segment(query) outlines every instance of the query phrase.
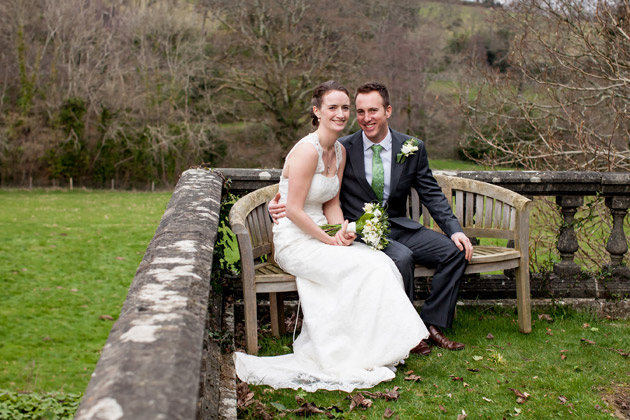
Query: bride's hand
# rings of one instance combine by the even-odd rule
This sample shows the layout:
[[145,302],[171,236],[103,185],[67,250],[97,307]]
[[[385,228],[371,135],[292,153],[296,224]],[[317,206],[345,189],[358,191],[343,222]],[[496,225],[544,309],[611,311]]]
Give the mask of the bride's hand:
[[277,193],[272,200],[269,201],[268,206],[268,211],[274,223],[275,224],[279,224],[278,220],[286,216],[286,204],[279,204],[280,197],[280,193]]
[[346,231],[348,224],[348,220],[344,220],[340,230],[336,233],[335,238],[338,245],[344,246],[348,246],[352,244],[356,238],[356,234]]

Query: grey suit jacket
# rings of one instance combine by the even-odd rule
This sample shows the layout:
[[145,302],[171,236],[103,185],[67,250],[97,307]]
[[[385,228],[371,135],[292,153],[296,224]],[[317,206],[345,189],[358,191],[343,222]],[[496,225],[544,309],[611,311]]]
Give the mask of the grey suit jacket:
[[[396,161],[396,156],[400,151],[404,142],[412,137],[390,129],[392,137],[392,159],[390,189],[390,193],[386,204],[391,226],[417,230],[422,226],[406,217],[406,200],[411,188],[415,188],[423,205],[425,205],[442,230],[450,237],[453,233],[462,231],[461,227],[429,167],[427,153],[423,142],[419,140],[419,150],[409,157],[401,164]],[[339,140],[345,147],[347,155],[340,196],[341,205],[344,217],[352,221],[358,219],[363,212],[362,208],[366,202],[377,202],[377,197],[366,179],[365,174],[362,134],[361,130]]]

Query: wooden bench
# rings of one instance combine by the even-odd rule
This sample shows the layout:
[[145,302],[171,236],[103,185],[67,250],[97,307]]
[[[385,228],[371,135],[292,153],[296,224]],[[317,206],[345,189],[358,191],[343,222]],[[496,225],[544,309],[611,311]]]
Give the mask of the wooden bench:
[[[519,331],[526,333],[531,333],[531,316],[528,245],[529,228],[528,224],[530,200],[512,191],[484,182],[461,178],[437,175],[436,179],[450,203],[466,235],[471,238],[497,238],[513,241],[513,247],[479,245],[475,246],[472,259],[465,274],[480,273],[508,269],[516,269],[516,288]],[[284,333],[284,292],[297,291],[295,277],[284,272],[274,261],[272,230],[273,224],[268,216],[267,203],[276,193],[279,186],[275,184],[255,191],[241,198],[233,206],[229,215],[231,227],[237,238],[241,257],[245,326],[248,353],[257,354],[257,307],[256,294],[269,293],[272,334],[278,336]],[[408,216],[430,228],[440,231],[414,190],[408,198]],[[431,276],[435,270],[416,265],[415,276]]]

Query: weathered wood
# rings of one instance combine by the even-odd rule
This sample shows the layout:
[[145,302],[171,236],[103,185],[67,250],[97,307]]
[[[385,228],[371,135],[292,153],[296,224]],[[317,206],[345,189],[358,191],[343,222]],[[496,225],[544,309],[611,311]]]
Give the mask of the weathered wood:
[[[519,316],[519,328],[521,332],[531,332],[527,235],[528,211],[530,200],[506,189],[476,181],[436,175],[436,179],[443,190],[449,203],[454,202],[451,193],[455,194],[455,213],[468,237],[509,239],[515,242],[515,248],[495,246],[475,246],[473,257],[465,273],[472,274],[518,268],[516,285]],[[282,271],[271,259],[250,268],[251,263],[247,263],[247,270],[242,271],[246,323],[247,351],[252,354],[257,353],[256,307],[256,293],[269,293],[273,334],[282,330],[282,292],[293,292],[297,290],[294,277]],[[265,255],[260,253],[263,248],[271,250],[272,239],[271,230],[272,222],[267,214],[266,203],[277,193],[277,184],[250,193],[235,203],[230,213],[230,222],[235,232],[245,230],[241,220],[252,221],[246,225],[256,239],[245,239],[245,235],[237,235],[242,258]],[[441,231],[428,211],[421,203],[416,192],[412,191],[407,201],[409,217],[419,221],[422,214],[422,224],[437,231]],[[434,269],[417,266],[414,272],[416,276],[432,276]],[[255,243],[256,249],[254,254],[251,249]]]

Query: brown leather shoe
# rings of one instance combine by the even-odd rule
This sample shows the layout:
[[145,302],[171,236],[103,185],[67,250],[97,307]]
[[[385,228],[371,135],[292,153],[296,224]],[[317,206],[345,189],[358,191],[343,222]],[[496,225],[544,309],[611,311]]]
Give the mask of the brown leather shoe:
[[409,351],[413,354],[417,354],[425,356],[427,356],[431,353],[431,349],[430,347],[425,340],[422,340],[417,346]]
[[428,329],[430,334],[429,338],[433,343],[439,347],[446,349],[455,351],[459,350],[463,350],[466,346],[462,343],[457,342],[447,339],[437,326],[430,325]]

